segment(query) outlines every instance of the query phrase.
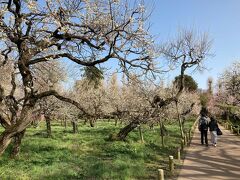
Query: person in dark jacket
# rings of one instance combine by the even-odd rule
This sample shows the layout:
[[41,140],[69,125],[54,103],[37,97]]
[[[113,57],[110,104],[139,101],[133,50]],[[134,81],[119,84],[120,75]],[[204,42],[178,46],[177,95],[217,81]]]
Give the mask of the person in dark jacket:
[[201,143],[203,146],[204,142],[205,140],[205,145],[208,146],[208,136],[207,138],[208,130],[208,123],[207,110],[204,108],[203,108],[200,113],[200,117],[198,122],[198,126],[199,130],[201,133]]
[[216,147],[217,145],[217,131],[218,125],[216,119],[213,117],[210,118],[209,127],[211,137],[211,141],[212,145]]

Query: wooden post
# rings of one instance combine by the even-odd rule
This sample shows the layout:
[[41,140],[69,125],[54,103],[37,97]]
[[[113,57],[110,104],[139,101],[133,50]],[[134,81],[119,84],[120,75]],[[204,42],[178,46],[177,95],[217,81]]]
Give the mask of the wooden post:
[[240,133],[240,126],[237,126],[237,135],[239,135]]
[[230,125],[230,132],[233,133],[233,127],[234,126]]
[[180,162],[181,158],[181,148],[178,148],[177,151],[177,158]]
[[158,180],[164,180],[164,173],[163,169],[158,169]]
[[185,140],[181,139],[181,149],[183,152],[184,148],[184,141]]
[[174,167],[173,156],[169,156],[169,169],[171,173],[173,173]]

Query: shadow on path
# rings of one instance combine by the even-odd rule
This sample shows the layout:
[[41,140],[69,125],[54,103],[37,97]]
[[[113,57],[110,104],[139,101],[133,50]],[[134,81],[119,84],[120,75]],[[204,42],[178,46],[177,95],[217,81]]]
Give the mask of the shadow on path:
[[[232,134],[228,131],[221,127],[219,127],[223,130],[223,135],[219,137],[217,147],[211,146],[211,145],[207,147],[200,144],[200,134],[196,128],[194,135],[192,140],[191,145],[188,150],[181,170],[179,175],[178,180],[221,180],[223,179],[228,180],[240,180],[240,138]],[[208,134],[209,138],[210,140],[210,134]]]

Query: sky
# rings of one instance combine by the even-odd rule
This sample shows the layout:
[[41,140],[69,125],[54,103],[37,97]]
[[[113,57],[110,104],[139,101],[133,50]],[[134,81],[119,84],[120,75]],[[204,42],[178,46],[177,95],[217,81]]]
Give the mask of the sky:
[[[204,32],[208,33],[210,39],[213,41],[211,51],[210,51],[214,56],[207,59],[205,65],[208,70],[206,70],[202,73],[195,72],[190,74],[198,84],[198,88],[207,89],[207,80],[209,77],[213,78],[213,82],[216,83],[217,79],[223,71],[235,61],[240,61],[240,0],[145,0],[145,4],[148,6],[147,11],[151,11],[151,15],[149,18],[151,34],[155,35],[157,43],[164,42],[173,37],[176,37],[180,29],[192,29],[200,32]],[[177,72],[171,72],[167,81],[171,81],[175,76],[180,74]],[[111,61],[109,66],[113,66],[112,61]]]
[[183,29],[186,28],[208,33],[210,39],[213,40],[211,51],[214,56],[207,59],[205,64],[208,70],[206,70],[202,73],[195,72],[194,74],[190,74],[198,84],[198,88],[207,89],[207,78],[212,77],[215,83],[220,74],[235,61],[240,61],[240,0],[146,0],[148,7],[152,6],[152,13],[149,20],[151,25],[150,30],[152,34],[157,35],[157,41],[165,41],[177,35],[179,29]]

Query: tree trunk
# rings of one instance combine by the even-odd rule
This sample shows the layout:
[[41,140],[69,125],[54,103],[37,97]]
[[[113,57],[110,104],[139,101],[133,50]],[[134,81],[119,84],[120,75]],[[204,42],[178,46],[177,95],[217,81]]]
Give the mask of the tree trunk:
[[17,133],[14,137],[13,148],[11,153],[11,157],[14,158],[15,158],[19,155],[20,151],[20,146],[25,133],[25,130],[21,131],[23,132]]
[[0,139],[0,157],[4,152],[6,148],[7,148],[11,141],[12,137],[12,133],[10,132],[5,131],[1,134]]
[[46,126],[47,130],[47,137],[51,137],[52,136],[51,125],[51,120],[49,116],[45,115]]
[[95,126],[95,120],[91,118],[89,121],[90,122],[90,126],[93,127]]
[[65,125],[64,124],[64,121],[61,117],[61,126]]
[[118,120],[119,119],[115,119],[115,126],[117,126]]
[[164,129],[165,129],[163,123],[161,122],[159,122],[160,128],[160,133],[162,145],[163,148],[165,145],[164,138],[165,134]]
[[141,140],[142,143],[144,143],[144,139],[141,127],[141,125],[138,126],[139,133]]
[[77,122],[73,121],[72,121],[73,131],[74,135],[76,133],[78,133],[78,129]]
[[230,113],[228,112],[230,112],[228,108],[227,109],[226,114],[226,118],[228,122],[230,120],[229,115]]
[[176,101],[176,105],[175,103],[176,107],[177,113],[179,125],[181,136],[182,139],[184,139],[184,133],[182,123],[183,125],[182,121],[178,108],[178,104]]
[[33,105],[29,106],[29,103],[28,105],[24,105],[22,110],[21,113],[20,118],[15,125],[13,125],[5,130],[1,135],[0,138],[0,156],[2,155],[10,143],[12,138],[18,133],[19,133],[23,132],[32,121],[31,117],[33,108]]
[[66,116],[64,116],[64,124],[65,130],[67,127],[67,123]]
[[135,122],[132,122],[120,130],[120,132],[115,136],[116,135],[111,135],[109,138],[109,139],[115,141],[113,140],[117,140],[121,141],[126,139],[127,135],[139,125],[139,122],[133,121]]

